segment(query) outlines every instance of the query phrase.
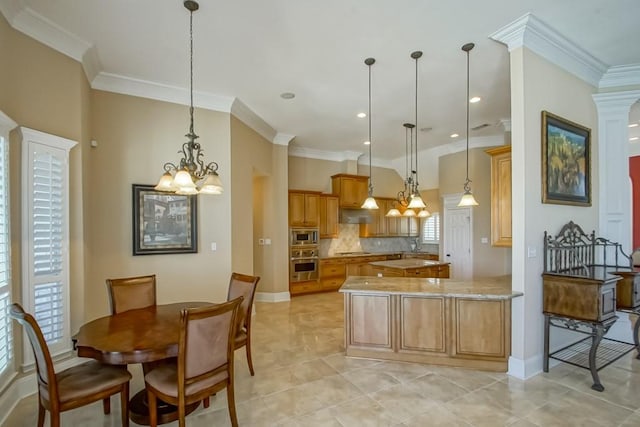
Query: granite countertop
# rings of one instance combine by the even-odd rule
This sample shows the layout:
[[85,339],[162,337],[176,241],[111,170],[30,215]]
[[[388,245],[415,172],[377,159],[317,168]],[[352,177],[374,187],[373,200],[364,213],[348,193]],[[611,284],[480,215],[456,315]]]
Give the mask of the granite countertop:
[[520,292],[514,292],[511,288],[511,275],[497,277],[477,278],[465,280],[429,278],[381,277],[357,276],[349,276],[339,291],[345,293],[356,293],[360,292],[386,294],[392,294],[453,297],[471,297],[481,299],[509,299],[524,295]]
[[427,255],[438,255],[438,253],[426,252],[406,252],[402,251],[382,252],[362,252],[355,251],[351,252],[347,252],[337,253],[325,257],[321,257],[321,259],[338,259],[352,257],[360,257],[377,256],[400,255],[406,254]]
[[410,258],[408,259],[404,259],[381,261],[369,262],[370,265],[403,270],[410,269],[435,266],[451,264],[449,262],[445,262],[430,260],[426,260]]

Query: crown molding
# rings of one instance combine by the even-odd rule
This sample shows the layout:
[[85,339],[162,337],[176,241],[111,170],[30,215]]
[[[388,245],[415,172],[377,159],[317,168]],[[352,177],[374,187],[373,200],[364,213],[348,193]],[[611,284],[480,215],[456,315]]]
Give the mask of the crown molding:
[[289,146],[288,155],[290,156],[332,161],[340,162],[345,161],[357,161],[358,159],[364,153],[352,151],[346,151],[338,152],[321,150],[303,147]]
[[273,142],[275,137],[277,136],[277,131],[274,129],[238,98],[234,98],[231,107],[230,113],[254,130],[270,142]]
[[5,17],[13,28],[27,35],[43,44],[72,58],[80,63],[85,53],[92,45],[86,41],[71,33],[29,8],[24,6],[23,2],[17,1],[8,1],[4,0],[0,6]]
[[605,88],[640,85],[640,64],[629,64],[631,65],[614,66],[609,68],[600,80],[599,85],[600,88]]
[[18,126],[16,122],[11,119],[10,117],[0,110],[0,133],[4,133],[4,132],[8,133],[12,130]]
[[528,13],[488,36],[492,39],[507,45],[510,52],[521,47],[526,47],[556,65],[562,68],[595,87],[598,87],[600,80],[607,70],[609,66],[593,56],[585,50],[530,13]]
[[[91,83],[91,87],[94,89],[157,100],[185,105],[189,105],[189,91],[185,88],[157,83],[149,81],[108,73],[100,72]],[[226,97],[194,91],[194,106],[202,108],[230,113],[234,98],[230,97]]]
[[295,135],[292,135],[278,132],[273,139],[273,143],[277,145],[279,145],[288,146],[292,141],[295,137]]
[[510,132],[511,130],[511,119],[501,119],[499,122],[500,124],[503,128],[504,132]]
[[640,99],[640,90],[630,90],[632,91],[616,92],[606,92],[593,94],[592,97],[596,105],[599,115],[610,113],[628,115],[629,110],[634,103]]

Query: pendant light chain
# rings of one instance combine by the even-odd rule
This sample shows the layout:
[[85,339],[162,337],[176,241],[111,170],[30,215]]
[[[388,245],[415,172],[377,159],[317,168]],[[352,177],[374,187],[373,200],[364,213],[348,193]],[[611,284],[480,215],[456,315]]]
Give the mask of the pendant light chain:
[[[422,53],[421,51],[419,55],[415,51],[412,55],[415,60],[415,118],[414,123],[417,128],[418,122],[418,65],[418,59],[421,57]],[[416,130],[415,135],[415,179],[413,193],[418,193],[418,188],[419,184],[418,179],[418,133]],[[413,129],[412,127],[411,133],[413,133]]]
[[193,10],[190,10],[190,134],[194,135],[194,119],[193,86]]
[[371,65],[373,64],[368,64],[368,81],[369,79],[368,88],[368,113],[369,117],[368,124],[369,158],[369,187],[368,196],[371,197],[373,192],[372,175],[372,170],[371,147],[372,143],[371,136],[371,121],[372,123],[371,116]]
[[469,65],[470,49],[466,51],[467,55],[467,70],[466,93],[466,153],[467,151],[466,160],[466,180],[464,188],[466,192],[470,190],[469,182],[470,184],[471,180],[469,178],[469,110],[470,80],[470,69]]

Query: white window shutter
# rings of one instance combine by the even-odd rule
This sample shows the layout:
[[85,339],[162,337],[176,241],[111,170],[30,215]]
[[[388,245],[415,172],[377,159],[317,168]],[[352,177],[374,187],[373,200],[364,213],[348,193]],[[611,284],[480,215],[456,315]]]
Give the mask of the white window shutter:
[[11,288],[10,220],[9,199],[9,132],[18,125],[0,111],[0,389],[7,385],[15,371],[13,356],[12,329],[12,321],[9,315],[9,307],[12,301]]
[[[68,256],[69,224],[68,166],[69,150],[77,143],[66,139],[21,127],[23,138],[23,233],[23,277],[25,281],[23,288],[23,301],[25,310],[33,314],[42,330],[52,355],[60,354],[71,350],[69,292],[69,260]],[[33,361],[32,354],[26,342],[24,365],[29,366]]]

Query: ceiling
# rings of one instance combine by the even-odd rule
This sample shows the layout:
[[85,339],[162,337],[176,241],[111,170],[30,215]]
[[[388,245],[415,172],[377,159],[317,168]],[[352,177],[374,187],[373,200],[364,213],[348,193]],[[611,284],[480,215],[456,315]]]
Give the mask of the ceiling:
[[[487,124],[483,129],[471,132],[471,137],[503,134],[501,121],[510,119],[509,58],[507,48],[488,36],[529,12],[608,66],[640,63],[640,0],[519,0],[450,1],[414,0],[328,0],[322,1],[292,0],[200,0],[200,10],[194,13],[194,87],[197,92],[240,100],[277,133],[295,136],[289,146],[335,152],[364,152],[368,120],[355,117],[358,112],[367,112],[368,72],[363,59],[373,56],[377,61],[372,67],[372,158],[387,161],[405,156],[404,122],[414,122],[415,64],[409,53],[418,49],[425,53],[419,61],[418,128],[431,128],[419,132],[419,150],[423,150],[465,138],[466,78],[466,54],[459,48],[468,41],[476,44],[470,55],[470,93],[483,99],[470,107],[470,127]],[[35,21],[44,22],[88,48],[98,72],[181,88],[189,88],[189,15],[181,0],[0,0],[0,8],[11,24],[24,11]],[[30,20],[23,20],[20,29],[34,36],[38,31],[28,30]],[[296,94],[290,101],[279,97],[283,91]],[[56,40],[39,40],[55,47]],[[39,39],[46,39],[48,33],[41,33]],[[462,136],[450,139],[453,132]]]

